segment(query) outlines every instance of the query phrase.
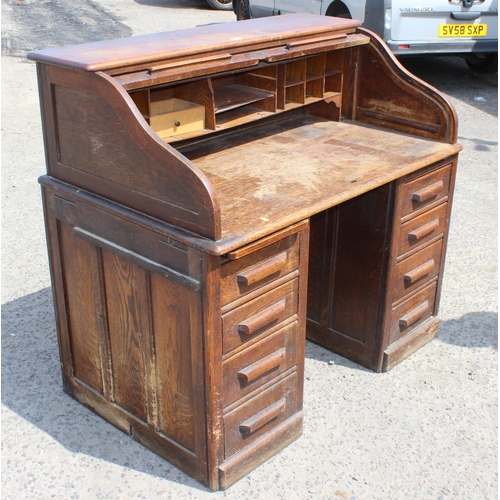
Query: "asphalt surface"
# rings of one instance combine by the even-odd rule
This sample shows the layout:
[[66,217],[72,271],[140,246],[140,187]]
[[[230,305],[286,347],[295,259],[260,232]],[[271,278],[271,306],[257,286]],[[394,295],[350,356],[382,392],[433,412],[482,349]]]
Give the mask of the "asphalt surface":
[[497,481],[497,233],[498,98],[497,75],[477,76],[458,58],[413,58],[402,61],[409,69],[444,92],[455,106],[460,120],[459,141],[465,146],[460,158],[440,311],[441,323],[437,338],[387,374],[375,374],[308,342],[307,346],[304,436],[226,491],[213,493],[118,430],[63,393],[61,381],[39,187],[35,179],[45,172],[35,67],[25,56],[28,50],[235,20],[232,13],[212,11],[203,0],[79,0],[2,0],[2,470],[2,499],[13,499],[283,499],[372,500],[431,499],[492,500],[498,498]]

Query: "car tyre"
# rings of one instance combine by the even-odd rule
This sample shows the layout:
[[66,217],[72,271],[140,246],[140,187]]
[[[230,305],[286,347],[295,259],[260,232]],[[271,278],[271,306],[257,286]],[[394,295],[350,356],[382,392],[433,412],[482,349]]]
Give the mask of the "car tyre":
[[347,7],[343,2],[339,0],[335,0],[327,9],[326,16],[337,17],[341,18],[352,19],[351,13]]
[[211,8],[218,10],[225,10],[227,11],[232,10],[232,0],[207,0],[207,2]]
[[237,6],[236,15],[238,21],[251,19],[249,3],[249,0],[237,0],[236,5]]
[[498,53],[472,53],[474,54],[469,54],[464,58],[469,68],[479,73],[483,73],[488,74],[494,73],[498,71]]

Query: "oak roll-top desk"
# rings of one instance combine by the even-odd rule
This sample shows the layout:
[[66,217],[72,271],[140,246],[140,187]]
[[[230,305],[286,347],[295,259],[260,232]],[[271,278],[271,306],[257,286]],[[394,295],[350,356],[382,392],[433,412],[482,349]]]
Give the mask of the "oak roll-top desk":
[[296,14],[95,43],[31,53],[29,57],[37,62],[48,175],[41,178],[64,386],[67,392],[125,432],[214,490],[226,488],[301,434],[305,335],[316,342],[375,371],[386,371],[436,335],[437,315],[457,157],[455,110],[438,92],[402,69],[378,38],[351,20]]

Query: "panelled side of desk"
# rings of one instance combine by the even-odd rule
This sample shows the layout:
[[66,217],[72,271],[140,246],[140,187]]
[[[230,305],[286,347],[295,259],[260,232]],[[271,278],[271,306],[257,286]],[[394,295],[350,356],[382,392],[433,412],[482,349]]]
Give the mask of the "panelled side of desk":
[[81,200],[80,196],[42,185],[64,387],[66,392],[136,440],[214,490],[226,488],[302,434],[302,413],[305,334],[305,319],[309,225],[307,220],[222,257],[207,254],[132,221],[126,211]]

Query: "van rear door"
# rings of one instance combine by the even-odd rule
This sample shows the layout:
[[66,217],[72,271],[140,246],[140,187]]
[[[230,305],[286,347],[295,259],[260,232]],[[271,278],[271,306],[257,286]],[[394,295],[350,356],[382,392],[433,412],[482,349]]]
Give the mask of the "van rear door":
[[498,13],[497,0],[392,0],[391,25],[385,34],[385,38],[392,51],[398,54],[409,53],[455,53],[489,51],[495,51],[498,38]]

